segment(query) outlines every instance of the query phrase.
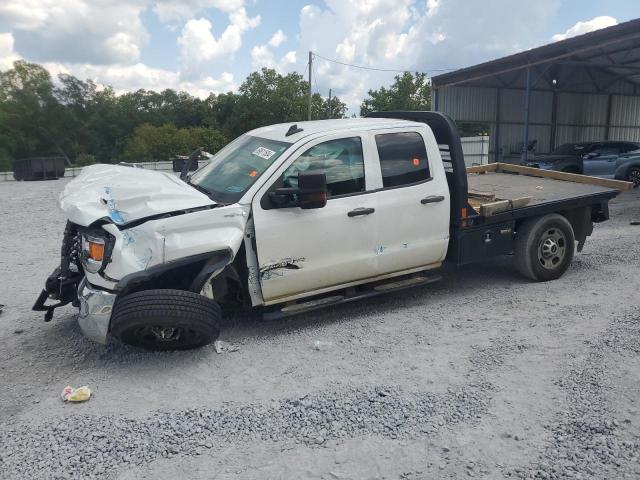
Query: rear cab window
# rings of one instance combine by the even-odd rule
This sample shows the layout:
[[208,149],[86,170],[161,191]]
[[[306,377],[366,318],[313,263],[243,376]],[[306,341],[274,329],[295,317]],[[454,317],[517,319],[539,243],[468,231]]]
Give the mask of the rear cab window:
[[375,141],[379,158],[382,177],[383,188],[392,188],[424,182],[432,178],[424,140],[421,134],[414,132],[400,132],[396,133],[375,134]]

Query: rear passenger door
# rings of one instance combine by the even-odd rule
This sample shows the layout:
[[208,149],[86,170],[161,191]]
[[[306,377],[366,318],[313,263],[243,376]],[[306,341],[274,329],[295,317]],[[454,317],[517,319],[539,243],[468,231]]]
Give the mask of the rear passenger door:
[[371,136],[376,148],[380,170],[381,187],[377,193],[377,219],[379,223],[378,243],[375,248],[379,273],[384,274],[420,267],[439,264],[444,258],[448,244],[450,211],[449,192],[439,151],[431,130],[426,127],[413,131],[376,131]]

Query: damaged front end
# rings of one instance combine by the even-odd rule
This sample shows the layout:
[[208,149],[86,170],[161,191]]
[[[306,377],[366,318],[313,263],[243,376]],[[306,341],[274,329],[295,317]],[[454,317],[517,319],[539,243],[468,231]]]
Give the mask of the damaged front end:
[[[34,311],[45,311],[44,321],[51,321],[55,309],[70,303],[74,306],[79,308],[78,322],[84,334],[88,337],[100,343],[106,343],[111,311],[117,295],[101,290],[95,290],[87,283],[83,270],[83,265],[92,269],[97,272],[104,268],[102,257],[107,258],[113,246],[113,240],[107,237],[97,237],[90,231],[77,226],[71,222],[67,222],[63,237],[60,266],[51,273],[45,282],[45,287],[38,297],[33,307]],[[101,252],[90,252],[91,245],[103,246]],[[101,253],[99,259],[93,258],[97,253]],[[90,243],[86,240],[91,239],[94,243]]]
[[[235,257],[243,242],[250,206],[237,204],[221,205],[187,184],[157,172],[133,172],[122,166],[98,166],[84,168],[82,174],[68,184],[60,196],[59,205],[68,219],[62,243],[60,264],[47,279],[44,287],[32,309],[45,312],[45,321],[50,321],[56,308],[69,304],[79,308],[78,323],[85,336],[99,343],[108,343],[111,318],[117,299],[143,290],[168,289],[188,291],[213,298],[212,281]],[[131,176],[137,181],[132,184]]]
[[[82,242],[81,235],[76,225],[67,222],[64,233],[61,251],[61,264],[50,274],[45,283],[45,287],[38,297],[33,307],[33,311],[42,311],[46,312],[44,318],[46,322],[50,321],[53,315],[54,309],[72,303],[75,307],[79,306],[77,295],[78,286],[83,277],[81,265],[81,254]],[[57,303],[47,304],[47,300],[57,301]]]

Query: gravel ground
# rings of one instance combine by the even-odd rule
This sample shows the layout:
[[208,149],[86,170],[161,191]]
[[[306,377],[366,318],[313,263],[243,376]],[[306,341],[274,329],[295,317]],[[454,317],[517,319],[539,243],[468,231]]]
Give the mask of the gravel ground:
[[[519,278],[506,259],[447,272],[441,283],[277,322],[235,319],[221,338],[239,347],[238,351],[217,354],[212,346],[194,352],[146,353],[116,343],[103,348],[81,337],[72,307],[58,310],[51,324],[29,310],[49,272],[56,266],[64,221],[54,204],[64,181],[0,184],[0,303],[7,305],[0,319],[0,478],[109,478],[130,479],[217,478],[419,479],[442,478],[640,478],[640,314],[636,295],[640,288],[640,228],[629,223],[640,218],[640,191],[626,192],[611,205],[612,220],[598,226],[569,271],[558,281],[538,285]],[[89,402],[77,405],[63,404],[59,392],[67,385],[88,385],[95,393]]]

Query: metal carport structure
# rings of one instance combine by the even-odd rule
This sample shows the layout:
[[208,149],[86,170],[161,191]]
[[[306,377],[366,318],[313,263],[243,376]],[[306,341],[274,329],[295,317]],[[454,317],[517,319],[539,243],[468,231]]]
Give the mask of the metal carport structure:
[[479,124],[488,127],[491,138],[491,160],[508,161],[510,156],[515,159],[522,154],[522,147],[535,138],[538,152],[548,152],[560,144],[582,141],[621,140],[640,141],[640,18],[617,25],[441,75],[432,78],[433,105],[435,110],[449,114],[459,123]]

